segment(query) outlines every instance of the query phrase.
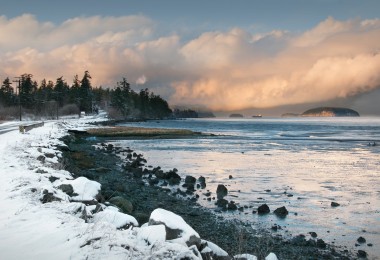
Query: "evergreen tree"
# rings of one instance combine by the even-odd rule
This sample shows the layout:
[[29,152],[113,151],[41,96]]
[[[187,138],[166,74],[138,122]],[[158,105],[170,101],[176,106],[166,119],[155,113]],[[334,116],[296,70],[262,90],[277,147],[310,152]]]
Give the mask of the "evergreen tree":
[[15,98],[14,95],[14,91],[11,85],[13,83],[9,80],[8,76],[3,82],[1,87],[0,90],[0,103],[5,106],[10,106],[14,105]]
[[21,102],[21,105],[27,108],[32,108],[34,103],[34,95],[36,88],[35,84],[32,80],[33,75],[31,74],[22,74],[21,77],[20,81],[21,81],[19,94],[19,98]]
[[62,76],[58,78],[57,79],[53,90],[56,98],[55,99],[58,103],[61,108],[67,101],[67,98],[69,90],[69,88],[66,82],[64,81]]
[[81,111],[85,111],[87,113],[92,112],[92,94],[91,77],[88,71],[85,71],[79,90],[80,106]]

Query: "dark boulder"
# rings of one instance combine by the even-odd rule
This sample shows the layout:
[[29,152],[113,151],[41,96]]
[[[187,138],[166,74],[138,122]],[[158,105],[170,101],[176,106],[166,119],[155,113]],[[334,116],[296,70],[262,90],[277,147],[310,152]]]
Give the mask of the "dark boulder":
[[366,239],[364,237],[360,236],[357,240],[357,242],[362,243],[366,243]]
[[358,250],[358,253],[357,254],[359,258],[366,258],[367,257],[367,253],[363,250]]
[[281,218],[285,218],[288,214],[289,213],[285,206],[283,206],[281,207],[276,209],[274,212],[275,215]]
[[198,178],[198,181],[201,189],[202,187],[202,189],[206,188],[206,182],[205,177],[201,176]]
[[218,199],[216,203],[214,204],[217,205],[219,207],[223,208],[227,208],[228,202],[227,200],[223,199]]
[[315,232],[309,232],[309,234],[310,234],[312,238],[316,238],[317,237],[317,233]]
[[262,204],[264,205],[259,206],[257,210],[258,214],[263,215],[261,214],[266,214],[270,213],[270,210],[268,205],[266,204]]
[[223,184],[219,184],[216,191],[217,197],[219,199],[217,200],[222,199],[228,194],[228,190],[227,189]]
[[336,202],[331,202],[331,207],[336,207],[340,206],[340,204]]
[[324,241],[325,240],[319,239],[318,238],[316,244],[318,248],[322,248],[322,249],[326,248],[327,245],[326,244]]

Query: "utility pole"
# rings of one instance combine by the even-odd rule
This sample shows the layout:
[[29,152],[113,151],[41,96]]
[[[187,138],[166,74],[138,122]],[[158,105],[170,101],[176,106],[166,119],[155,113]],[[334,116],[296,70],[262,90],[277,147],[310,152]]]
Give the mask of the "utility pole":
[[18,86],[16,87],[16,91],[17,93],[17,88],[19,89],[18,95],[19,97],[19,120],[22,121],[22,114],[21,99],[21,78],[23,77],[13,77],[18,80],[13,80],[13,82],[17,82],[18,84]]

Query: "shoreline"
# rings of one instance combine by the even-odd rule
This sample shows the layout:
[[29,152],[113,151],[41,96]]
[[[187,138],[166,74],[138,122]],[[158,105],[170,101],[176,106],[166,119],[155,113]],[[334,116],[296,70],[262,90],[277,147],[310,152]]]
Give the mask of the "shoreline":
[[[93,149],[92,145],[118,139],[109,137],[97,137],[90,135],[82,136],[74,134],[76,141],[65,140],[70,149],[82,153],[83,158],[74,160],[64,151],[64,159],[70,161],[69,167],[76,177],[83,176],[100,182],[106,199],[115,195],[128,197],[136,208],[130,213],[141,221],[157,207],[162,207],[182,216],[188,224],[194,228],[204,238],[215,243],[232,255],[244,252],[253,254],[263,259],[268,253],[273,252],[281,259],[301,259],[313,257],[335,259],[354,259],[353,252],[344,251],[333,245],[322,244],[312,239],[307,240],[301,236],[297,236],[291,239],[286,239],[268,230],[253,230],[250,225],[239,220],[229,221],[219,218],[209,210],[198,205],[195,199],[187,200],[171,195],[168,189],[160,187],[150,179],[142,174],[137,177],[130,171],[123,170],[119,165],[123,163],[118,154],[127,152],[118,147],[111,147],[105,144],[106,149]],[[81,164],[91,169],[80,169]],[[91,161],[96,162],[92,165],[88,165]],[[170,135],[165,137],[170,138]]]

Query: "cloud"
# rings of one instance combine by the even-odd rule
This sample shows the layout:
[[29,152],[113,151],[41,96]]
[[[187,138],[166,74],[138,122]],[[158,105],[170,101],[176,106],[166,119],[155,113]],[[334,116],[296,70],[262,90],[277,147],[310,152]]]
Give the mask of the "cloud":
[[136,82],[137,85],[144,85],[147,81],[147,77],[146,79],[145,75],[143,75],[137,79]]
[[185,41],[186,37],[174,33],[170,35],[158,35],[155,22],[143,16],[103,17],[99,16],[83,17],[68,20],[58,25],[50,22],[41,22],[33,15],[26,14],[12,19],[0,15],[0,78],[11,77],[30,72],[36,80],[49,79],[54,80],[62,75],[70,83],[74,75],[89,70],[93,77],[93,85],[112,86],[123,77],[127,77],[128,81],[148,87],[167,98],[174,105],[188,104],[206,107],[215,110],[238,110],[252,108],[264,108],[296,104],[324,102],[329,100],[352,97],[378,89],[380,85],[380,56],[379,52],[380,32],[380,20],[355,20],[339,21],[330,17],[314,27],[302,33],[276,30],[260,34],[253,34],[239,28],[223,31],[204,32],[195,38]]

